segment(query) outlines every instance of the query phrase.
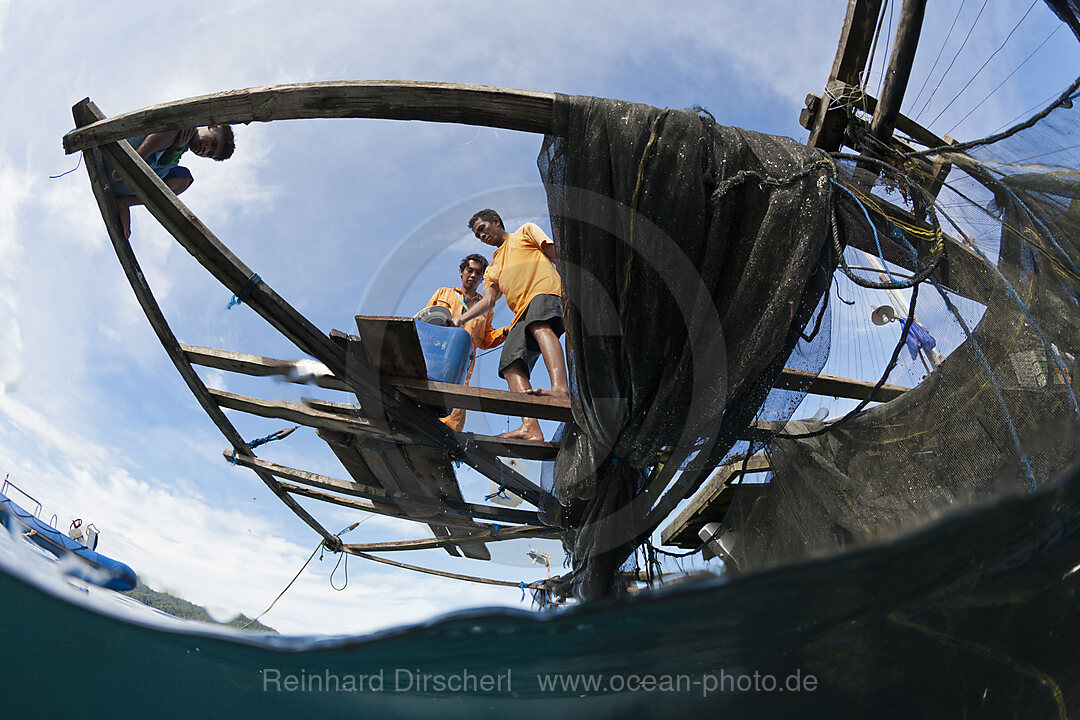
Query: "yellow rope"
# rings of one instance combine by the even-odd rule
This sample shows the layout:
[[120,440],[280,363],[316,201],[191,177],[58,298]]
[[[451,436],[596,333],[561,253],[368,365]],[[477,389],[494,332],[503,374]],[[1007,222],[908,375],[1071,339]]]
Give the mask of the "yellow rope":
[[964,640],[917,623],[903,617],[897,611],[889,614],[889,620],[899,625],[917,630],[950,648],[967,650],[983,657],[1003,663],[1019,673],[1033,678],[1048,689],[1052,696],[1057,708],[1059,720],[1069,720],[1061,687],[1047,674],[1027,663],[1018,661],[1004,653],[967,640]]

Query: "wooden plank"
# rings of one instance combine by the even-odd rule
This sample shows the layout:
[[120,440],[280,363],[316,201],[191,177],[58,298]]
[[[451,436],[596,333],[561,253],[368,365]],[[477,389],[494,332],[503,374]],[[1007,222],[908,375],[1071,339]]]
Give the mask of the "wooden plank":
[[455,408],[521,417],[529,417],[560,422],[574,422],[569,400],[542,396],[532,396],[505,390],[459,385],[416,378],[388,377],[386,382],[417,402],[433,406]]
[[[555,398],[526,396],[508,391],[405,378],[388,378],[385,380],[418,403],[566,422],[573,422],[569,401]],[[190,363],[253,376],[294,376],[294,362],[186,344],[182,346]],[[822,374],[812,379],[806,393],[863,400],[874,383]],[[778,388],[791,389],[801,386],[807,379],[806,371],[784,368]],[[318,387],[348,391],[347,386],[335,376],[316,376],[313,381]],[[887,383],[875,399],[881,402],[892,400],[908,388]],[[290,383],[308,384],[294,378],[289,378]]]
[[[529,441],[466,433],[471,443],[501,457],[510,457],[529,460],[552,460],[557,456],[559,445],[545,441]],[[326,414],[336,413],[337,417],[348,420],[357,413],[355,406],[348,404],[309,398],[304,401],[315,412]],[[437,447],[422,442],[394,440],[398,442],[432,448]],[[385,432],[390,432],[397,436],[403,431],[394,429]],[[357,428],[357,433],[364,434],[365,430]],[[270,401],[260,401],[266,403]]]
[[[357,550],[343,547],[343,551],[362,558],[376,562],[435,576],[477,583],[516,588],[520,587],[521,583],[479,577],[436,570],[407,564],[370,554]],[[540,589],[545,586],[539,582],[525,584],[525,588]]]
[[293,119],[330,118],[374,118],[467,124],[545,134],[551,131],[555,94],[472,84],[386,80],[382,81],[332,81],[257,87],[205,95],[143,108],[77,128],[64,136],[64,149],[69,153],[143,134],[215,124],[231,124]]
[[[689,531],[696,537],[696,530],[694,526],[700,527],[705,522],[699,522],[699,516],[703,510],[714,503],[730,482],[744,473],[744,463],[742,458],[733,462],[725,464],[718,468],[688,504],[661,533],[661,543],[668,545],[674,544],[672,539]],[[751,474],[771,471],[771,465],[765,453],[756,453],[746,461],[745,474]]]
[[[802,389],[811,394],[861,400],[866,399],[875,385],[877,381],[862,381],[825,374],[819,374],[786,367],[782,372],[779,380],[775,387],[789,390]],[[886,383],[873,395],[872,400],[876,402],[886,402],[895,399],[912,388]]]
[[369,363],[381,378],[386,376],[427,379],[427,369],[420,342],[412,318],[372,316],[358,316],[354,318],[359,332],[362,349]]
[[[516,416],[524,416],[561,422],[574,422],[569,400],[540,396],[530,396],[504,390],[451,384],[416,378],[386,377],[384,381],[418,403],[442,407],[449,407]],[[315,374],[309,381],[296,377],[296,361],[282,360],[237,352],[184,344],[183,348],[190,362],[197,365],[253,376],[279,376],[298,384],[312,384],[327,389],[349,391],[348,386],[322,366],[327,374]]]
[[[876,21],[881,10],[882,0],[849,0],[848,6],[832,68],[826,83],[827,89],[830,82],[839,80],[851,85],[858,85],[860,76],[869,59]],[[837,151],[841,146],[846,125],[846,112],[841,108],[833,108],[829,102],[820,102],[810,127],[810,136],[806,144],[828,151]]]
[[[473,523],[478,519],[492,522],[533,526],[542,525],[537,512],[532,511],[462,502],[453,506],[438,503],[432,498],[421,498],[376,488],[361,486],[346,480],[288,467],[255,457],[237,457],[237,464],[266,472],[272,475],[310,487],[374,501],[376,505],[366,504],[359,509],[425,523],[437,518],[439,522],[469,529],[484,528]],[[378,505],[395,505],[398,509],[396,514],[378,508]],[[231,452],[225,451],[222,455],[231,463]]]
[[[137,299],[165,351],[194,397],[239,456],[252,455],[247,444],[209,395],[206,387],[184,355],[145,279],[135,255],[121,228],[114,198],[105,188],[106,179],[100,151],[85,151],[84,158],[91,186],[114,250]],[[294,513],[333,547],[340,541],[282,489],[273,477],[263,472],[256,472],[259,478]],[[97,108],[77,108],[73,112],[76,125],[94,121],[91,112]]]
[[[450,430],[430,412],[419,408],[393,388],[380,385],[377,377],[359,367],[347,368],[345,351],[276,294],[266,282],[261,281],[248,296],[245,303],[304,352],[321,362],[335,375],[342,379],[366,406],[378,405],[385,408],[433,443],[444,447],[488,478],[503,481],[524,499],[537,506],[550,494],[500,461],[489,452],[472,444],[464,434]],[[235,293],[246,287],[253,273],[224,246],[164,184],[135,153],[126,142],[102,145],[102,153],[108,157],[119,174],[166,230],[216,278]],[[77,104],[73,110],[79,123],[80,117],[88,122],[105,119],[100,110],[87,99]]]
[[303,404],[284,401],[272,401],[209,388],[209,394],[220,407],[236,410],[261,417],[286,420],[310,427],[333,430],[370,437],[385,442],[416,442],[421,441],[409,434],[396,432],[374,426],[368,419],[356,416],[349,417],[342,414],[332,414],[311,408]]
[[711,503],[702,509],[690,524],[684,526],[677,532],[668,536],[668,540],[662,543],[668,545],[688,550],[699,548],[704,543],[698,533],[703,526],[711,522],[724,523],[734,500],[738,496],[741,503],[745,502],[751,505],[760,497],[771,491],[772,487],[771,483],[750,482],[734,483],[724,485]]
[[[402,551],[433,549],[445,546],[448,540],[440,538],[423,539],[400,541],[390,541],[379,543],[355,543],[345,544],[344,548],[350,551],[375,552]],[[489,531],[473,537],[486,543],[519,539],[557,539],[561,536],[555,528],[531,526],[521,526],[493,531]]]

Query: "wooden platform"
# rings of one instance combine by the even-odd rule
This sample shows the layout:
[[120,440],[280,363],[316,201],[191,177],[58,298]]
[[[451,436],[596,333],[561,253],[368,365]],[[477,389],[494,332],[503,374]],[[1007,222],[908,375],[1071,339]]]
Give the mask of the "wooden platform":
[[[661,543],[685,549],[692,549],[700,546],[702,542],[697,532],[708,522],[723,522],[734,496],[735,486],[731,484],[744,473],[744,459],[739,459],[719,467],[686,506],[661,532]],[[745,463],[745,473],[749,475],[769,472],[771,466],[763,452],[754,455]],[[754,492],[763,486],[757,484],[744,483],[738,492]]]

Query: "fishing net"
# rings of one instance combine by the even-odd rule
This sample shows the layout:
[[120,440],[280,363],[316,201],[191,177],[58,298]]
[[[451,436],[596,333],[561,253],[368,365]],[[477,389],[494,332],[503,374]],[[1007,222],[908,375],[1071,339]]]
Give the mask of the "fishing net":
[[[828,237],[830,182],[835,166],[825,155],[785,139],[719,125],[702,112],[665,110],[606,99],[559,97],[556,112],[557,134],[547,138],[538,161],[547,190],[565,297],[566,342],[576,426],[563,437],[554,473],[553,504],[542,509],[547,521],[569,529],[568,549],[576,561],[574,581],[585,598],[606,594],[615,570],[640,542],[649,493],[643,491],[661,455],[685,469],[715,464],[745,433],[817,310],[819,318],[835,261]],[[828,348],[806,356],[822,363]]]
[[[736,493],[724,528],[725,546],[740,569],[757,569],[810,555],[887,540],[950,509],[992,500],[1002,494],[1027,492],[1054,480],[1080,452],[1080,413],[1072,387],[1080,351],[1080,285],[1078,236],[1080,176],[1076,171],[1076,111],[1062,106],[1030,129],[972,150],[970,155],[943,153],[954,168],[938,200],[938,215],[958,241],[949,259],[954,261],[921,286],[917,301],[934,301],[934,329],[939,335],[959,327],[962,339],[917,386],[896,399],[829,426],[817,420],[791,424],[772,443],[767,454],[774,474],[758,493]],[[877,193],[866,193],[867,203],[884,194],[879,179]],[[959,255],[973,261],[962,271]]]
[[[772,472],[752,487],[734,480],[732,501],[719,530],[730,567],[748,571],[890,539],[955,508],[1034,489],[1052,481],[1080,452],[1080,413],[1072,387],[1080,351],[1080,264],[1076,112],[1067,92],[1058,107],[1032,126],[987,144],[932,155],[828,156],[788,140],[718,125],[702,111],[672,111],[608,100],[560,97],[552,135],[539,154],[566,293],[567,348],[576,425],[562,440],[545,520],[564,528],[575,570],[568,579],[583,598],[610,593],[618,569],[654,527],[655,508],[692,493],[710,468],[765,452]],[[866,398],[822,402],[818,414],[804,398],[815,373],[830,371],[830,355],[837,364],[856,356],[862,367],[839,374],[862,383]],[[888,382],[910,388],[888,403],[869,402],[870,387]],[[800,382],[779,383],[783,367],[809,371]],[[870,308],[896,308],[872,323]]]

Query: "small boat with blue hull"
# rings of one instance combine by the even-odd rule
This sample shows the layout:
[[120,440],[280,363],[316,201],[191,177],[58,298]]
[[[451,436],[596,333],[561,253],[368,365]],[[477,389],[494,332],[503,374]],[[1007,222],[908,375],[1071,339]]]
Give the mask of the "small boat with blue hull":
[[83,527],[80,520],[73,523],[74,534],[86,540],[85,544],[61,532],[51,525],[18,505],[5,494],[12,483],[6,482],[0,495],[0,520],[12,533],[21,533],[27,540],[60,559],[66,556],[76,556],[80,562],[71,563],[66,570],[68,574],[82,580],[111,590],[122,591],[134,590],[137,583],[136,573],[128,565],[96,552],[97,531],[91,526]]

